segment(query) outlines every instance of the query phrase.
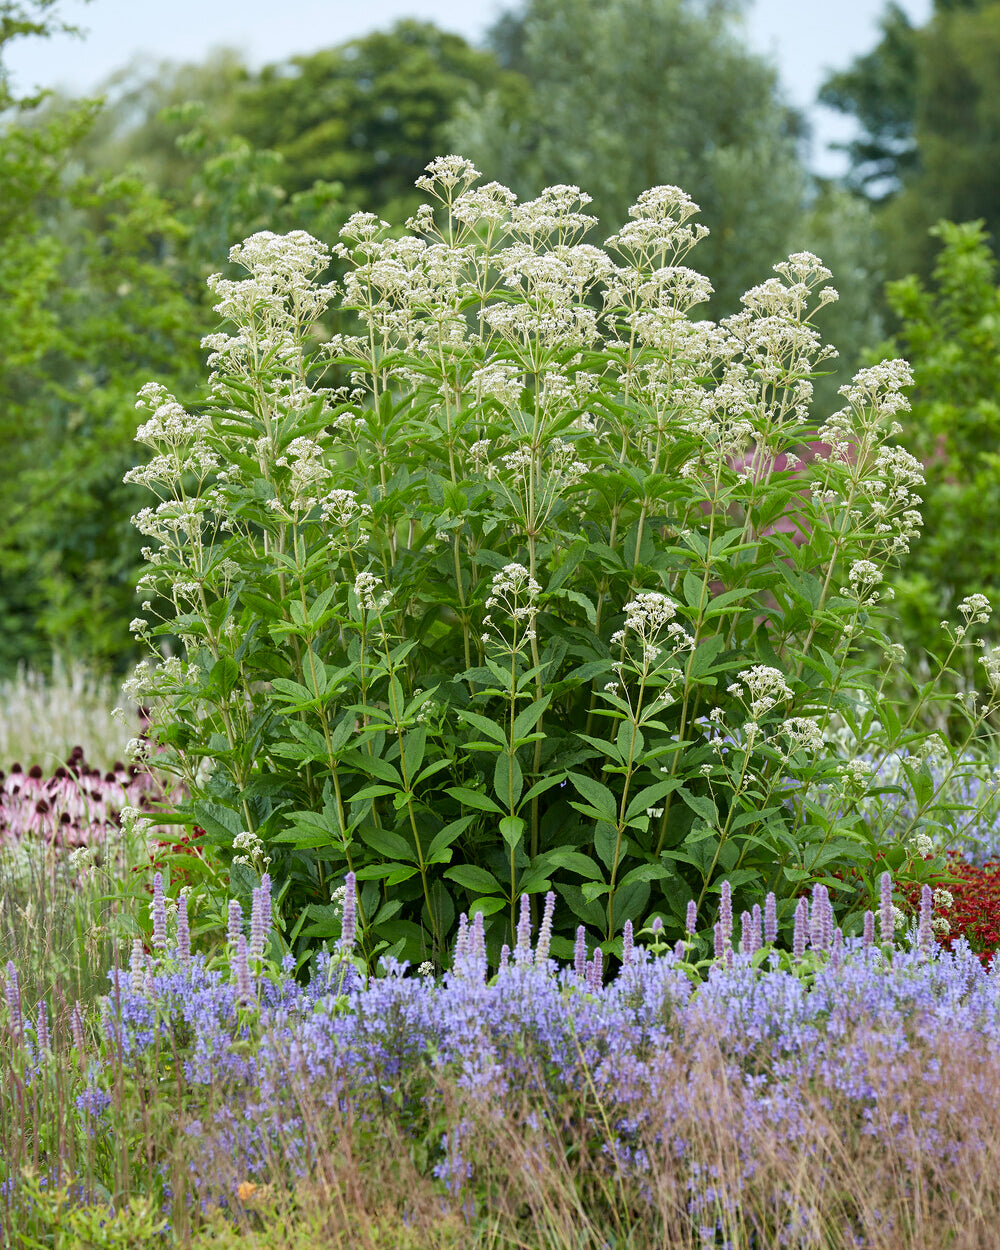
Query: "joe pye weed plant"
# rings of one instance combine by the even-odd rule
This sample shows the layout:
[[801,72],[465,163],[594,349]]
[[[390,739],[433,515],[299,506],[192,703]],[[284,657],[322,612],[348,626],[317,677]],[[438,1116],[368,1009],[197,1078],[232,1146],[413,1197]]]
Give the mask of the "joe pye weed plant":
[[[687,194],[669,185],[646,190],[602,248],[587,242],[596,224],[578,187],[554,186],[526,204],[455,155],[434,160],[419,184],[430,197],[400,238],[371,213],[352,216],[333,250],[344,277],[328,281],[331,250],[303,233],[254,235],[229,253],[246,277],[210,279],[226,329],[210,338],[210,402],[191,413],[157,384],[142,389],[148,416],[137,435],[153,457],[127,476],[160,497],[135,518],[147,540],[147,614],[133,624],[140,638],[179,635],[183,653],[160,661],[132,688],[154,707],[154,737],[191,797],[179,816],[203,826],[213,847],[191,901],[205,923],[223,923],[225,891],[248,898],[267,862],[284,943],[303,958],[310,943],[341,933],[333,891],[348,871],[357,874],[359,950],[444,962],[458,913],[484,912],[490,958],[514,939],[518,896],[558,892],[552,954],[569,957],[578,925],[609,954],[620,954],[622,926],[662,921],[666,938],[683,934],[688,898],[701,905],[728,882],[738,909],[775,891],[780,928],[791,931],[796,896],[807,881],[826,881],[845,926],[859,930],[885,862],[869,800],[880,757],[906,753],[907,780],[879,800],[921,785],[923,798],[898,843],[896,876],[927,880],[942,864],[905,848],[939,817],[919,751],[921,706],[948,695],[939,681],[927,682],[904,715],[882,697],[886,677],[906,659],[883,640],[876,619],[884,575],[918,533],[922,465],[897,442],[910,372],[898,359],[863,370],[843,389],[844,409],[820,420],[809,412],[813,375],[831,356],[812,320],[835,297],[828,270],[810,253],[793,254],[718,324],[694,317],[712,289],[685,261],[705,231]],[[989,698],[966,710],[967,748],[975,746],[996,695],[992,668]],[[975,599],[952,637],[963,648],[990,613]],[[842,760],[831,731],[846,726],[864,758]],[[237,839],[250,833],[257,855],[232,858]],[[324,318],[335,309],[346,332],[327,337]],[[171,605],[152,623],[152,603]]]

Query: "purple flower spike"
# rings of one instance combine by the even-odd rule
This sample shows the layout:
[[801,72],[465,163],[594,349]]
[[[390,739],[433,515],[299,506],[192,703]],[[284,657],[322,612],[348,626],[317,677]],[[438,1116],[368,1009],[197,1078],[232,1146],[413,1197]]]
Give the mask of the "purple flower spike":
[[809,906],[808,899],[804,896],[799,899],[794,916],[793,945],[793,956],[796,961],[802,960],[807,944],[809,927]]
[[751,941],[755,952],[761,948],[762,944],[762,915],[759,903],[754,903],[751,915]]
[[464,964],[468,956],[468,922],[467,913],[460,913],[453,961],[456,967]]
[[536,945],[535,962],[537,966],[543,966],[547,961],[549,954],[556,897],[554,892],[550,891],[546,894],[544,909]]
[[516,935],[516,943],[514,957],[517,964],[531,958],[531,928],[530,901],[527,893],[522,893],[520,900],[520,909]]
[[36,1040],[40,1054],[43,1055],[50,1050],[50,1041],[46,1005],[43,999],[38,1005],[36,1031]]
[[152,925],[152,933],[151,944],[154,950],[162,951],[166,949],[167,937],[167,925],[162,873],[156,871],[153,880]]
[[587,953],[585,929],[582,924],[577,928],[574,952],[574,969],[578,978],[582,978],[586,970]]
[[744,910],[741,914],[741,930],[740,945],[741,949],[744,954],[753,954],[751,931],[752,933],[752,919],[749,911]]
[[187,909],[187,900],[185,895],[181,894],[178,901],[177,926],[177,958],[180,965],[185,971],[189,969],[191,960],[191,943]]
[[683,939],[678,939],[675,943],[673,951],[676,960],[680,961],[684,961],[686,954],[685,943]]
[[79,1055],[84,1055],[86,1048],[83,1016],[79,1001],[74,1003],[74,1005],[70,1020],[71,1032],[74,1045]]
[[510,958],[510,948],[508,944],[504,943],[501,949],[499,964],[500,971],[508,969]]
[[21,994],[18,976],[15,966],[12,961],[8,961],[6,969],[7,973],[7,981],[5,987],[5,995],[10,1014],[11,1029],[17,1039],[21,1040],[23,1033],[23,1014]]
[[595,948],[592,961],[587,964],[586,972],[587,988],[592,992],[596,993],[602,988],[602,953],[599,946]]
[[477,911],[474,918],[469,939],[469,958],[470,966],[480,982],[485,981],[487,970],[487,956],[485,939],[484,916],[482,911]]
[[732,892],[730,882],[724,879],[721,888],[719,916],[719,921],[722,925],[723,941],[727,946],[731,943],[733,931]]
[[339,943],[340,950],[344,952],[350,952],[354,947],[356,936],[356,910],[357,906],[356,877],[353,870],[346,875],[345,881],[346,891],[343,905],[342,926],[341,937]]
[[933,895],[930,887],[926,884],[922,887],[919,912],[918,937],[918,943],[920,950],[926,954],[930,953],[934,945],[934,939],[932,923],[933,913]]
[[773,891],[768,893],[765,900],[764,923],[764,942],[773,945],[777,940],[778,930],[776,897]]
[[832,942],[832,922],[829,927],[831,932],[827,933],[827,913],[830,906],[827,887],[817,882],[813,887],[809,937],[812,948],[819,953],[828,951]]
[[874,945],[875,935],[875,915],[870,909],[865,912],[862,942],[865,947],[869,947]]
[[694,899],[690,899],[687,906],[685,929],[688,936],[693,936],[697,930],[697,905]]
[[143,945],[141,938],[135,938],[132,947],[130,961],[130,980],[132,990],[136,993],[142,993],[143,989],[145,973],[145,959]]
[[251,920],[251,934],[249,948],[250,958],[258,960],[262,959],[271,922],[270,877],[265,873],[262,878],[260,887],[253,890]]
[[719,959],[722,957],[726,945],[723,934],[723,927],[721,921],[717,921],[713,927],[714,948],[713,949],[714,958]]
[[229,901],[228,910],[228,918],[227,941],[230,946],[235,947],[242,930],[242,909],[240,903],[234,899]]
[[663,922],[661,917],[657,914],[652,923],[651,928],[654,938],[658,939],[663,929]]
[[880,884],[880,939],[883,944],[892,944],[894,939],[895,920],[894,919],[892,899],[892,882],[890,872],[884,872],[881,877]]
[[623,967],[627,967],[631,964],[633,953],[634,940],[633,933],[633,928],[631,920],[626,920],[623,930],[623,946],[622,961]]
[[249,1003],[253,998],[253,988],[248,959],[248,947],[245,937],[241,934],[238,939],[233,968],[235,974],[238,998],[244,1003]]
[[830,965],[836,970],[841,968],[843,962],[844,940],[843,932],[840,926],[836,926],[833,933],[830,951]]

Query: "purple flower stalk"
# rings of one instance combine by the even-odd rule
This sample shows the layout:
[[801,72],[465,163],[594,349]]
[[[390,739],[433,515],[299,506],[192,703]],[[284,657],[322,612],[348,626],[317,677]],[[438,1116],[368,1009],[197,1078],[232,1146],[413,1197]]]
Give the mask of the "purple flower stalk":
[[5,987],[5,995],[10,1014],[10,1023],[12,1032],[19,1041],[23,1035],[23,1015],[21,994],[18,976],[15,966],[12,961],[8,961],[6,969],[7,973],[7,981]]
[[768,893],[765,900],[764,921],[764,941],[772,945],[777,941],[778,929],[776,896],[773,891]]
[[227,941],[232,948],[236,946],[242,931],[242,909],[240,903],[234,899],[230,899],[228,907],[228,918]]
[[593,954],[593,958],[591,962],[587,964],[586,972],[587,988],[592,992],[596,993],[602,988],[602,952],[598,945]]
[[535,963],[539,966],[544,965],[548,958],[549,954],[556,897],[554,892],[550,891],[546,894],[544,909],[535,950]]
[[889,872],[884,872],[881,877],[880,884],[880,939],[883,944],[892,944],[894,939],[895,922],[893,913],[891,876]]
[[921,891],[918,930],[918,943],[920,950],[929,955],[934,945],[934,939],[932,923],[933,915],[933,895],[929,885],[924,884]]
[[587,953],[585,929],[583,925],[579,925],[577,929],[574,951],[574,970],[578,978],[582,978],[586,973]]
[[745,910],[741,913],[740,923],[741,927],[740,948],[743,953],[748,955],[753,953],[751,930],[752,919],[749,911]]
[[238,998],[243,1002],[247,1003],[253,1000],[253,988],[248,959],[248,947],[245,937],[241,934],[238,938],[233,969],[235,973]]
[[504,943],[501,948],[499,964],[499,970],[505,970],[508,968],[510,959],[510,948],[508,944]]
[[697,930],[697,905],[695,899],[690,899],[687,906],[685,929],[688,936],[693,936]]
[[722,927],[723,939],[724,944],[728,945],[732,942],[733,928],[732,893],[730,882],[724,879],[721,888],[719,916],[719,921]]
[[807,898],[804,896],[799,899],[794,916],[793,945],[793,956],[796,961],[801,960],[805,952],[809,931],[809,903]]
[[754,903],[751,914],[751,940],[754,952],[760,949],[762,945],[762,917],[761,908],[759,903]]
[[865,912],[862,942],[865,947],[869,947],[874,945],[875,937],[875,915],[870,909]]
[[145,979],[145,958],[142,939],[135,937],[132,947],[130,961],[130,981],[132,990],[138,994],[142,993]]
[[675,943],[673,952],[676,960],[683,961],[686,955],[686,949],[684,939],[678,939]]
[[835,970],[840,968],[843,962],[844,940],[843,931],[839,925],[834,928],[830,951],[830,964]]
[[623,942],[622,961],[623,967],[628,967],[632,961],[634,941],[633,928],[631,920],[626,920],[623,930]]
[[354,947],[356,936],[356,917],[357,913],[356,876],[352,870],[346,875],[345,880],[346,891],[343,904],[342,926],[341,937],[339,943],[340,950],[344,952],[350,952]]
[[166,950],[167,936],[167,922],[162,873],[156,872],[153,879],[152,931],[151,945],[154,950],[162,951]]
[[187,910],[187,900],[185,895],[181,894],[178,900],[177,925],[177,960],[183,970],[188,970],[191,962],[191,941]]
[[514,957],[517,964],[531,959],[531,928],[530,901],[527,893],[522,893],[520,900],[520,909],[516,932],[516,943]]
[[484,916],[482,911],[477,911],[474,917],[468,941],[468,954],[470,968],[480,982],[484,982],[488,971],[485,935]]
[[721,921],[717,921],[713,927],[713,940],[714,938],[713,952],[714,958],[719,959],[724,955],[725,943],[723,933],[723,926]]
[[75,1047],[81,1056],[85,1053],[86,1046],[83,1016],[79,1001],[75,1001],[70,1020],[71,1033]]
[[810,944],[816,952],[828,952],[832,944],[833,914],[827,887],[817,882],[813,888],[810,924]]
[[453,963],[457,966],[464,964],[468,956],[468,921],[467,914],[463,912],[459,917]]
[[260,887],[253,890],[252,898],[251,929],[249,952],[251,959],[262,960],[271,921],[270,877],[265,873],[262,878]]
[[38,1005],[36,1031],[36,1040],[40,1055],[45,1055],[50,1049],[50,1041],[46,1005],[43,999]]

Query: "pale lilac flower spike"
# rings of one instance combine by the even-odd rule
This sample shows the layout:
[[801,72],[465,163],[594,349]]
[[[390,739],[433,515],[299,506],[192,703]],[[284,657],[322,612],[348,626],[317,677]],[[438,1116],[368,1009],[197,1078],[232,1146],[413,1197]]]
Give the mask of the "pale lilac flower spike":
[[577,929],[574,953],[574,969],[578,977],[583,977],[586,970],[586,939],[584,926],[580,925]]
[[721,888],[719,916],[719,921],[722,927],[723,943],[727,945],[731,944],[733,932],[732,889],[729,881],[724,879]]
[[628,967],[632,961],[634,940],[633,932],[633,928],[631,920],[626,920],[623,930],[623,939],[622,962],[623,967]]
[[875,934],[875,915],[870,909],[865,912],[862,943],[866,947],[874,946]]
[[892,884],[890,872],[884,872],[881,877],[880,884],[880,939],[883,944],[893,944],[895,924],[892,901]]
[[229,901],[228,910],[228,920],[227,941],[234,948],[242,930],[242,909],[240,903],[234,899]]
[[919,914],[918,937],[918,946],[925,954],[929,954],[933,948],[934,942],[932,922],[933,912],[933,895],[930,887],[926,884],[922,887]]
[[130,981],[131,987],[135,993],[142,993],[143,989],[145,970],[145,959],[142,939],[137,937],[133,941],[130,959]]
[[50,1042],[47,1015],[47,1008],[43,999],[38,1005],[36,1033],[36,1039],[39,1051],[44,1055],[50,1048]]
[[554,892],[550,891],[546,894],[544,909],[535,950],[535,960],[536,966],[544,966],[549,956],[553,920],[556,897]]
[[602,988],[602,954],[600,946],[595,947],[592,961],[587,964],[586,971],[587,986],[590,991],[596,993]]
[[16,1037],[20,1038],[23,1026],[23,1019],[22,1000],[17,971],[13,962],[9,961],[6,968],[7,974],[7,981],[5,987],[5,995],[10,1012],[11,1028]]
[[773,891],[767,894],[765,901],[764,924],[764,941],[772,945],[776,942],[778,933],[777,908],[776,897]]
[[795,911],[793,937],[793,956],[796,961],[801,960],[804,954],[808,938],[809,922],[809,903],[806,897],[802,896],[799,900]]
[[178,900],[177,925],[177,958],[182,969],[188,970],[191,960],[191,949],[190,932],[187,911],[187,900],[185,895],[181,894]]
[[519,963],[530,958],[531,954],[531,927],[530,904],[529,896],[524,892],[520,899],[520,910],[516,934],[515,961]]
[[686,932],[688,936],[694,936],[697,930],[697,905],[694,899],[690,899],[687,906],[686,919]]
[[70,1020],[71,1032],[74,1044],[79,1055],[84,1055],[86,1048],[83,1016],[79,1001],[75,1001]]
[[156,872],[153,878],[152,929],[151,945],[154,950],[164,951],[167,943],[167,925],[162,873]]
[[248,959],[248,947],[245,937],[240,934],[237,944],[234,962],[234,969],[236,978],[237,994],[242,1002],[247,1003],[253,999],[253,991]]
[[357,904],[356,889],[356,877],[353,870],[346,875],[345,881],[346,891],[343,904],[342,929],[339,945],[341,951],[350,952],[354,947],[356,936],[356,908]]

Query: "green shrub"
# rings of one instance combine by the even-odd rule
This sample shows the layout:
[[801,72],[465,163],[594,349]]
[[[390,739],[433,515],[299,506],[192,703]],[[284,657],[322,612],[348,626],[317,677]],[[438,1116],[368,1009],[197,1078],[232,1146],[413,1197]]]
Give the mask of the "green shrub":
[[[363,952],[444,961],[459,912],[484,911],[491,953],[512,939],[518,895],[559,892],[554,955],[567,956],[577,924],[614,952],[624,925],[663,916],[668,933],[682,933],[688,898],[704,903],[728,878],[740,907],[775,889],[787,922],[804,881],[828,880],[849,925],[873,884],[884,842],[857,810],[880,752],[908,745],[915,722],[882,699],[882,684],[906,659],[898,648],[875,667],[863,657],[883,642],[870,619],[885,572],[917,533],[921,464],[894,441],[911,373],[901,360],[862,370],[844,390],[845,408],[822,421],[810,417],[811,379],[827,357],[812,312],[837,298],[817,257],[796,253],[718,325],[689,316],[711,287],[682,261],[703,233],[692,200],[673,186],[646,191],[604,250],[577,242],[593,224],[577,187],[556,186],[524,205],[455,156],[433,161],[420,184],[432,197],[399,238],[371,213],[351,217],[334,252],[346,265],[344,282],[318,282],[331,253],[309,235],[258,233],[230,252],[246,280],[209,279],[230,330],[210,337],[211,402],[192,413],[153,383],[141,395],[151,414],[138,436],[155,454],[130,480],[153,488],[163,501],[135,518],[150,544],[143,584],[174,606],[163,623],[134,622],[138,636],[179,635],[184,648],[135,683],[136,696],[157,704],[155,737],[192,796],[180,815],[208,831],[202,923],[223,923],[223,886],[245,896],[268,868],[288,940],[298,948],[341,932],[335,890],[350,869],[360,881],[359,928]],[[321,341],[320,317],[332,301],[357,318],[359,333]],[[834,724],[847,728],[867,758],[842,760],[827,740]],[[977,599],[965,604],[954,647],[989,613]],[[910,769],[923,821],[934,806],[917,758]],[[861,865],[862,893],[831,875]],[[901,853],[918,875],[935,865]]]

